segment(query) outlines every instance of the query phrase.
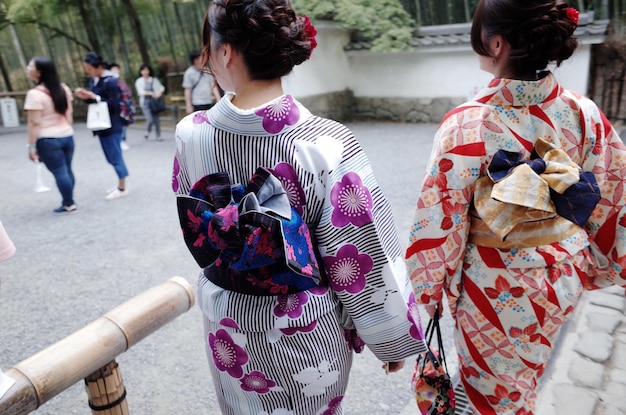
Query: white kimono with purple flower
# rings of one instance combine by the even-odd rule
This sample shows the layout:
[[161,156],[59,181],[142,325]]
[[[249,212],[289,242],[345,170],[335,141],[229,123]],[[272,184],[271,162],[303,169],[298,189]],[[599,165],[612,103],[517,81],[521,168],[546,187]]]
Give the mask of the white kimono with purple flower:
[[172,190],[185,196],[197,180],[210,173],[228,172],[232,183],[246,184],[259,166],[269,168],[287,191],[292,206],[309,226],[317,243],[326,277],[322,285],[311,290],[288,295],[256,296],[225,290],[212,283],[201,272],[198,288],[198,302],[204,315],[209,362],[222,412],[228,414],[340,414],[354,350],[360,351],[364,344],[382,361],[398,361],[426,350],[419,317],[406,272],[390,208],[376,181],[367,157],[349,129],[334,121],[314,116],[288,94],[254,110],[240,110],[232,105],[229,94],[211,109],[187,116],[177,126]]

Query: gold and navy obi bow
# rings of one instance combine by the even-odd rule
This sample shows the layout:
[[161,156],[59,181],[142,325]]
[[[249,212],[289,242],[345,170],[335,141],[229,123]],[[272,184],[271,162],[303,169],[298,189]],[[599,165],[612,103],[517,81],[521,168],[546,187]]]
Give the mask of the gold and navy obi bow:
[[511,232],[519,230],[525,224],[561,217],[581,227],[585,224],[601,197],[600,191],[592,172],[581,172],[579,166],[562,150],[539,138],[529,161],[524,159],[521,153],[499,150],[494,156],[488,168],[488,175],[481,178],[475,184],[474,207],[480,219],[499,240],[504,241]]
[[240,185],[232,186],[227,173],[217,173],[204,176],[192,186],[189,196],[181,195],[177,197],[178,214],[185,242],[194,259],[204,270],[205,277],[222,288],[251,295],[269,295],[286,294],[304,291],[320,284],[320,272],[313,243],[308,226],[290,205],[289,198],[280,181],[268,169],[258,168],[246,188]]

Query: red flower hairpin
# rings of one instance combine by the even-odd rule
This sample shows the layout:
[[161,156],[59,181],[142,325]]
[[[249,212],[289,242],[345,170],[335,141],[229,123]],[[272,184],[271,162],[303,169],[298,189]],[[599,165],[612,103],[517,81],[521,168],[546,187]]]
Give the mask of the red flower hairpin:
[[565,9],[565,10],[567,18],[575,24],[577,25],[579,20],[579,11],[574,8],[570,7],[569,7]]
[[311,45],[311,52],[314,50],[317,45],[317,40],[316,42],[315,36],[317,35],[317,31],[314,26],[313,26],[309,17],[307,16],[303,16],[304,20],[304,27],[303,32],[306,37],[310,39]]

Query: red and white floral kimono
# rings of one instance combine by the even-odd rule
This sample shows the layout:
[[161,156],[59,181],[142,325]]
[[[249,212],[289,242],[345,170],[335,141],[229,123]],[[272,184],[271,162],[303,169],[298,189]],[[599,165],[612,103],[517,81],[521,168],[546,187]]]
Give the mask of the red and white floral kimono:
[[[615,284],[626,287],[626,196],[624,192],[626,169],[626,148],[606,118],[592,101],[560,86],[552,74],[546,73],[542,79],[535,81],[495,79],[472,100],[453,110],[444,118],[436,135],[433,150],[420,193],[406,257],[417,301],[427,305],[440,302],[445,291],[456,323],[455,340],[460,362],[461,378],[475,411],[481,414],[533,414],[538,382],[550,358],[561,328],[573,311],[584,288],[592,289]],[[591,171],[600,200],[594,201],[581,227],[554,212],[555,196],[565,188],[561,175],[566,170],[582,175]],[[494,155],[505,154],[511,159],[519,158],[520,164],[537,156],[532,154],[536,144],[545,142],[554,147],[565,163],[554,169],[551,160],[545,163],[546,171],[535,174],[529,169],[515,180],[513,171],[505,173],[508,183],[500,183],[492,171]],[[548,194],[546,211],[530,208],[542,194]],[[574,198],[571,213],[579,214],[576,202],[589,202],[588,196]],[[551,172],[558,177],[554,184],[547,177]],[[522,212],[510,199],[520,200]],[[604,273],[592,272],[603,264]],[[541,183],[544,188],[540,191],[534,184]]]

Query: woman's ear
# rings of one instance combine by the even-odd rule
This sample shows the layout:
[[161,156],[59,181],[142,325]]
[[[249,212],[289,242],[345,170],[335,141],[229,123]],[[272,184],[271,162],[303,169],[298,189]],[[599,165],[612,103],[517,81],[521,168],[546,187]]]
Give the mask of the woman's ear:
[[489,39],[489,45],[492,56],[497,59],[504,53],[508,45],[504,39],[501,35],[495,35]]
[[224,44],[221,49],[218,53],[222,55],[220,57],[222,60],[225,68],[227,68],[231,65],[237,54],[236,50],[229,44]]

